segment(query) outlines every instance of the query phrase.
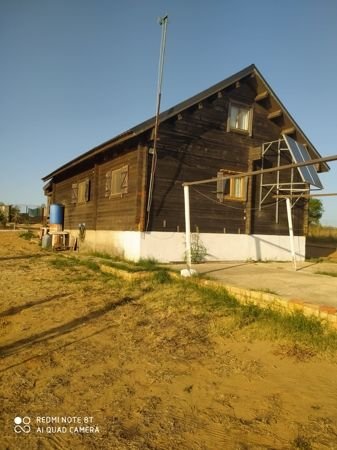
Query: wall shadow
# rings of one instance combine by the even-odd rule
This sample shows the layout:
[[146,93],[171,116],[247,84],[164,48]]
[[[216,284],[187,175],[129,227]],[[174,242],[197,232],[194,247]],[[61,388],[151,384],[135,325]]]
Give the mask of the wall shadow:
[[203,272],[202,273],[203,275],[212,273],[219,272],[233,268],[239,267],[241,266],[245,266],[251,264],[250,262],[243,262],[245,263],[236,264],[220,268]]
[[64,349],[79,342],[83,341],[101,333],[102,333],[107,330],[113,328],[113,325],[109,325],[105,327],[90,334],[83,337],[51,349],[43,353],[40,353],[31,357],[25,359],[19,362],[6,367],[2,369],[0,369],[0,373],[3,372],[7,371],[15,367],[17,367],[30,361],[36,359],[45,357],[54,352],[59,350]]
[[116,302],[110,303],[99,309],[92,311],[86,315],[80,317],[72,320],[64,324],[36,334],[9,344],[0,347],[0,356],[3,358],[10,356],[36,344],[50,340],[69,333],[78,328],[85,323],[86,324],[90,321],[102,316],[120,306],[123,306],[136,300],[131,297],[125,297]]
[[[254,238],[254,243],[257,254],[261,260],[261,243],[265,243],[269,245],[268,246],[276,248],[282,250],[286,251],[289,255],[290,253],[290,249],[289,247],[285,247],[269,241],[260,237],[256,237],[259,235],[249,235]],[[296,256],[304,256],[302,255],[301,255],[297,252],[295,252]],[[295,236],[295,240],[297,237],[298,236]]]
[[29,255],[12,256],[0,257],[0,261],[17,260],[22,259],[39,258],[50,256],[50,254],[27,254]]
[[15,306],[8,309],[4,311],[0,312],[0,317],[3,317],[13,315],[31,307],[52,301],[53,300],[71,295],[71,293],[65,293],[61,294],[58,294],[51,296],[45,298],[40,300],[35,301],[31,301],[23,305]]

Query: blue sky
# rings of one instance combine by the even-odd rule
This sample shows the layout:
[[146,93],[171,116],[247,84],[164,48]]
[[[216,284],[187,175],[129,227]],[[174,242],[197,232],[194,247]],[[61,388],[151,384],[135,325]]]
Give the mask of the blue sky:
[[[210,0],[205,2],[169,0],[0,0],[0,50],[1,72],[0,97],[0,202],[38,204],[44,202],[41,178],[62,164],[119,133],[152,116],[155,110],[157,74],[161,29],[156,19],[165,13],[169,15],[162,107],[167,108],[229,76],[252,63],[256,64],[295,119],[322,155],[337,154],[337,2],[333,0],[264,0],[233,2]],[[322,223],[337,225],[337,198],[324,199],[325,212]],[[327,192],[337,192],[337,162],[330,164],[331,172],[320,176]]]

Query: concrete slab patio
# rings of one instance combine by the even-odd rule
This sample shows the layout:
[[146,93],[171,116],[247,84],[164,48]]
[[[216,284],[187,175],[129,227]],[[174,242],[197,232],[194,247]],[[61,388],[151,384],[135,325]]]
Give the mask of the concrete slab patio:
[[[227,262],[219,263],[209,262],[191,266],[199,273],[219,281],[224,284],[251,290],[273,293],[285,299],[298,300],[310,303],[337,307],[337,264],[332,262],[311,262],[309,261],[297,264],[297,272],[291,262]],[[175,264],[173,268],[178,269],[186,268],[186,265],[180,264]],[[322,272],[335,274],[336,276],[322,274]]]

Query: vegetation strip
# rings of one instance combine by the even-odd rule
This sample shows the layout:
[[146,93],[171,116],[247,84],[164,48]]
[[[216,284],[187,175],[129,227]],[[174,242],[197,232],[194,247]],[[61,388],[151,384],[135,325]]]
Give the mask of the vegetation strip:
[[[176,272],[172,272],[168,269],[158,266],[150,272],[145,271],[132,273],[110,267],[103,264],[103,268],[107,267],[112,270],[112,275],[125,279],[127,273],[127,281],[150,283],[150,289],[155,289],[156,284],[164,284],[162,293],[164,297],[166,289],[170,295],[170,286],[181,288],[182,292],[185,292],[184,301],[189,301],[188,295],[193,293],[197,294],[205,310],[217,310],[225,315],[231,315],[235,320],[235,329],[247,327],[260,333],[257,329],[260,325],[267,333],[268,337],[275,338],[282,337],[301,342],[306,345],[322,350],[337,350],[337,331],[330,326],[337,327],[337,309],[329,306],[308,304],[300,300],[286,300],[269,293],[252,291],[222,284],[214,280],[210,280],[199,277],[193,277],[186,279],[180,277]],[[51,261],[53,265],[60,268],[77,264],[85,266],[92,270],[102,271],[101,265],[87,259],[67,258],[68,263]]]

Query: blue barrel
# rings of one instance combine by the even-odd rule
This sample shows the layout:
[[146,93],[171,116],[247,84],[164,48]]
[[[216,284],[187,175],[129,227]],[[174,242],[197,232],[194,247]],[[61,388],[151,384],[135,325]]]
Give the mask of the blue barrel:
[[50,207],[50,218],[49,220],[50,224],[55,224],[62,225],[63,227],[64,217],[64,206],[60,204],[51,204]]

